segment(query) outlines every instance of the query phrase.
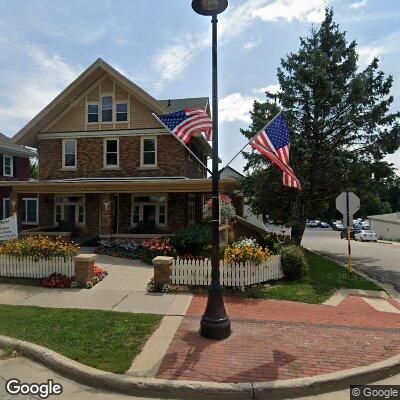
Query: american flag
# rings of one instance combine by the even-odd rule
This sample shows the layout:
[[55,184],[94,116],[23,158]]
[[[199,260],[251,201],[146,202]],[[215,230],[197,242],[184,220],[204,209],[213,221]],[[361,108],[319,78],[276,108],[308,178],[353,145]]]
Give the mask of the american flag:
[[290,142],[288,125],[282,113],[270,123],[265,126],[252,140],[250,144],[252,147],[268,158],[278,166],[283,172],[283,185],[296,188],[301,191],[301,186],[300,182],[289,165],[289,160]]
[[159,120],[175,135],[186,144],[189,142],[193,134],[201,132],[205,134],[207,140],[211,140],[212,134],[212,121],[206,112],[201,109],[187,109],[166,115],[158,116]]

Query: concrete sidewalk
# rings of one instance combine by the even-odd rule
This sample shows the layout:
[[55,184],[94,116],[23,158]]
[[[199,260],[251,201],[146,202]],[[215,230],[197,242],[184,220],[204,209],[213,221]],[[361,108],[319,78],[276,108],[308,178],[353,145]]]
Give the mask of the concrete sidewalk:
[[[146,313],[163,315],[167,314],[174,315],[184,315],[191,300],[191,296],[170,294],[152,293],[147,293],[147,285],[153,276],[153,267],[136,260],[127,260],[109,256],[99,255],[95,264],[106,270],[109,274],[106,278],[91,289],[53,289],[15,284],[0,284],[0,304],[62,308],[96,309],[123,312]],[[80,253],[93,253],[93,248],[82,248]]]

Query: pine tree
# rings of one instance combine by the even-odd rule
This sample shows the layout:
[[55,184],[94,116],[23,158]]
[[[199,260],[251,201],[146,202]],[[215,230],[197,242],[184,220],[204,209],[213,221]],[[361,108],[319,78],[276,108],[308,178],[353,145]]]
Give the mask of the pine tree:
[[247,161],[246,168],[254,171],[243,183],[244,192],[249,198],[253,209],[258,213],[270,214],[276,218],[288,221],[292,227],[292,241],[300,245],[308,217],[325,211],[331,206],[335,197],[342,191],[371,184],[372,165],[385,165],[383,157],[394,152],[400,147],[399,112],[389,111],[394,98],[390,94],[393,80],[391,76],[386,76],[379,68],[376,57],[363,71],[359,69],[355,41],[347,42],[346,35],[333,20],[333,10],[327,7],[324,20],[319,27],[312,27],[308,37],[300,39],[300,49],[282,59],[277,75],[281,90],[277,96],[277,104],[273,101],[274,96],[267,92],[267,102],[255,102],[251,114],[252,122],[248,129],[241,132],[248,138],[254,136],[279,109],[283,109],[290,128],[291,142],[291,165],[302,184],[302,192],[282,186],[282,173],[262,156],[253,152],[245,154]]

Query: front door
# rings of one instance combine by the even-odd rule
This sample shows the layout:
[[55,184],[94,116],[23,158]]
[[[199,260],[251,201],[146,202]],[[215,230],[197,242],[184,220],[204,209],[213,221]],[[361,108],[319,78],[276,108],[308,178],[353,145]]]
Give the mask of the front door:
[[75,223],[75,205],[65,205],[65,221],[74,225]]
[[143,221],[145,225],[154,226],[155,226],[156,218],[156,207],[153,205],[144,205],[143,208]]

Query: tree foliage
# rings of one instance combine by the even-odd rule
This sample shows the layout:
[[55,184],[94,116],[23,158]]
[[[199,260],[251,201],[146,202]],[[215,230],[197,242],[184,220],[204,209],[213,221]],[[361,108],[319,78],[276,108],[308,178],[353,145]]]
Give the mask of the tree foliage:
[[262,156],[253,152],[245,154],[247,161],[246,168],[253,172],[243,183],[244,192],[248,196],[255,211],[286,220],[292,225],[292,240],[300,244],[307,217],[330,210],[336,196],[343,190],[351,189],[373,202],[373,196],[380,193],[376,186],[378,181],[393,179],[393,167],[382,160],[386,155],[395,152],[400,146],[399,113],[390,110],[393,99],[390,93],[393,81],[392,76],[386,76],[379,68],[377,57],[364,69],[359,68],[355,41],[348,43],[345,34],[333,20],[333,10],[328,8],[321,26],[311,28],[309,36],[300,40],[300,49],[282,59],[277,75],[281,90],[276,96],[268,92],[266,102],[255,102],[251,114],[252,121],[248,129],[241,132],[249,138],[255,135],[279,109],[283,109],[290,128],[291,140],[291,165],[302,184],[302,192],[282,186],[282,173]]

